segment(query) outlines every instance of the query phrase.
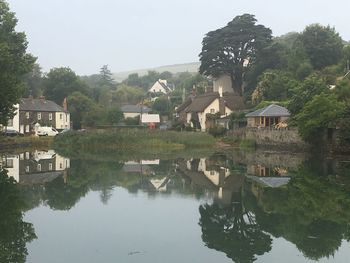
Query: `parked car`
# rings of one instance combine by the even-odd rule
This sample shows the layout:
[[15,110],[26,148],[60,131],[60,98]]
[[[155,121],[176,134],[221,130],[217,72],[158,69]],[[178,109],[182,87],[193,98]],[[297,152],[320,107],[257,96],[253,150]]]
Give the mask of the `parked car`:
[[43,127],[39,127],[37,131],[37,135],[40,136],[55,136],[60,133],[56,130],[56,129],[52,127],[42,126]]
[[15,137],[16,136],[24,136],[24,134],[18,132],[18,131],[10,129],[5,129],[7,130],[2,131],[2,134],[5,136]]

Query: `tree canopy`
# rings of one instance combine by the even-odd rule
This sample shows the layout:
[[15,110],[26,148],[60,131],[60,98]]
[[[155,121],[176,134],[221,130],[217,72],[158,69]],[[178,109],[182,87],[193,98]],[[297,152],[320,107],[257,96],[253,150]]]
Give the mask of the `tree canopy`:
[[0,84],[0,92],[1,96],[0,103],[0,124],[6,125],[9,118],[12,118],[14,110],[14,105],[18,102],[24,91],[24,88],[22,78],[26,73],[30,72],[35,61],[34,57],[27,53],[27,45],[28,45],[25,34],[21,32],[16,32],[15,28],[17,24],[17,20],[14,13],[10,12],[8,4],[4,1],[0,0]]
[[256,61],[257,55],[260,51],[271,43],[272,38],[270,29],[265,27],[266,26],[256,24],[257,21],[253,15],[249,14],[246,14],[236,17],[224,27],[207,33],[202,42],[202,51],[199,56],[201,64],[200,67],[200,73],[209,76],[217,77],[221,75],[229,75],[231,78],[233,91],[238,94],[242,94],[243,83],[245,79],[245,74]]
[[60,67],[62,68],[57,68],[51,69],[49,73],[46,76],[44,80],[44,94],[46,98],[52,100],[58,104],[61,105],[64,99],[74,92],[77,91],[84,93],[88,92],[86,84],[81,81],[74,71],[69,68],[65,67]]
[[338,63],[342,56],[343,46],[343,42],[341,38],[334,28],[332,28],[329,26],[323,26],[318,24],[314,24],[305,28],[303,32],[300,36],[301,41],[309,58],[312,65],[315,69],[321,69],[327,66]]

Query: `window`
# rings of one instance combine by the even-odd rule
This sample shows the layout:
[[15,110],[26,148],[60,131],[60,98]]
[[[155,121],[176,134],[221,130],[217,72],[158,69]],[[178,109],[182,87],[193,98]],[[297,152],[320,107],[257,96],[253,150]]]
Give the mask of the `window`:
[[30,132],[30,126],[28,125],[25,126],[25,131],[26,133]]
[[59,166],[60,166],[60,169],[63,169],[63,164],[61,162]]
[[52,120],[52,113],[49,113],[49,120]]
[[38,113],[37,115],[37,119],[40,120],[41,120],[41,113]]
[[60,120],[64,119],[63,118],[63,114],[60,114]]
[[37,166],[37,170],[40,171],[41,171],[41,164],[38,164]]
[[9,119],[7,123],[7,126],[12,127],[13,127],[13,119]]
[[14,167],[13,160],[14,159],[8,159],[6,160],[6,164],[5,168],[13,168]]
[[25,115],[27,120],[28,119],[30,118],[30,113],[28,112],[27,111]]
[[50,164],[49,162],[49,171],[52,171],[52,167],[53,167],[51,162]]
[[210,109],[210,113],[213,114],[215,113],[215,109]]
[[28,166],[26,166],[25,171],[27,173],[31,172],[30,171],[30,167]]

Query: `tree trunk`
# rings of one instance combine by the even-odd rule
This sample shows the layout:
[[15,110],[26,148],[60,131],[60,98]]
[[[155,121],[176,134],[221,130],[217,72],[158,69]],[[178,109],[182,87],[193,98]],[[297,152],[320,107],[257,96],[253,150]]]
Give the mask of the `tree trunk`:
[[234,93],[240,96],[242,96],[242,76],[240,74],[236,74],[232,73],[230,74],[232,87]]

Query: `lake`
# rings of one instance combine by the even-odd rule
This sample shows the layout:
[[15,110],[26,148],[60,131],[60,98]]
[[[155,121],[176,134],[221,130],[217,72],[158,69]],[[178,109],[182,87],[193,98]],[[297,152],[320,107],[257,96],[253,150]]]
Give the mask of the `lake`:
[[120,159],[104,155],[100,156],[81,155],[81,159],[61,156],[53,150],[34,150],[29,152],[1,153],[0,164],[3,169],[0,176],[0,262],[56,263],[61,262],[87,263],[92,262],[266,262],[348,262],[350,255],[350,158],[328,158],[309,155],[267,151],[236,151],[203,153],[192,157],[186,154],[170,155],[135,160],[124,156]]

